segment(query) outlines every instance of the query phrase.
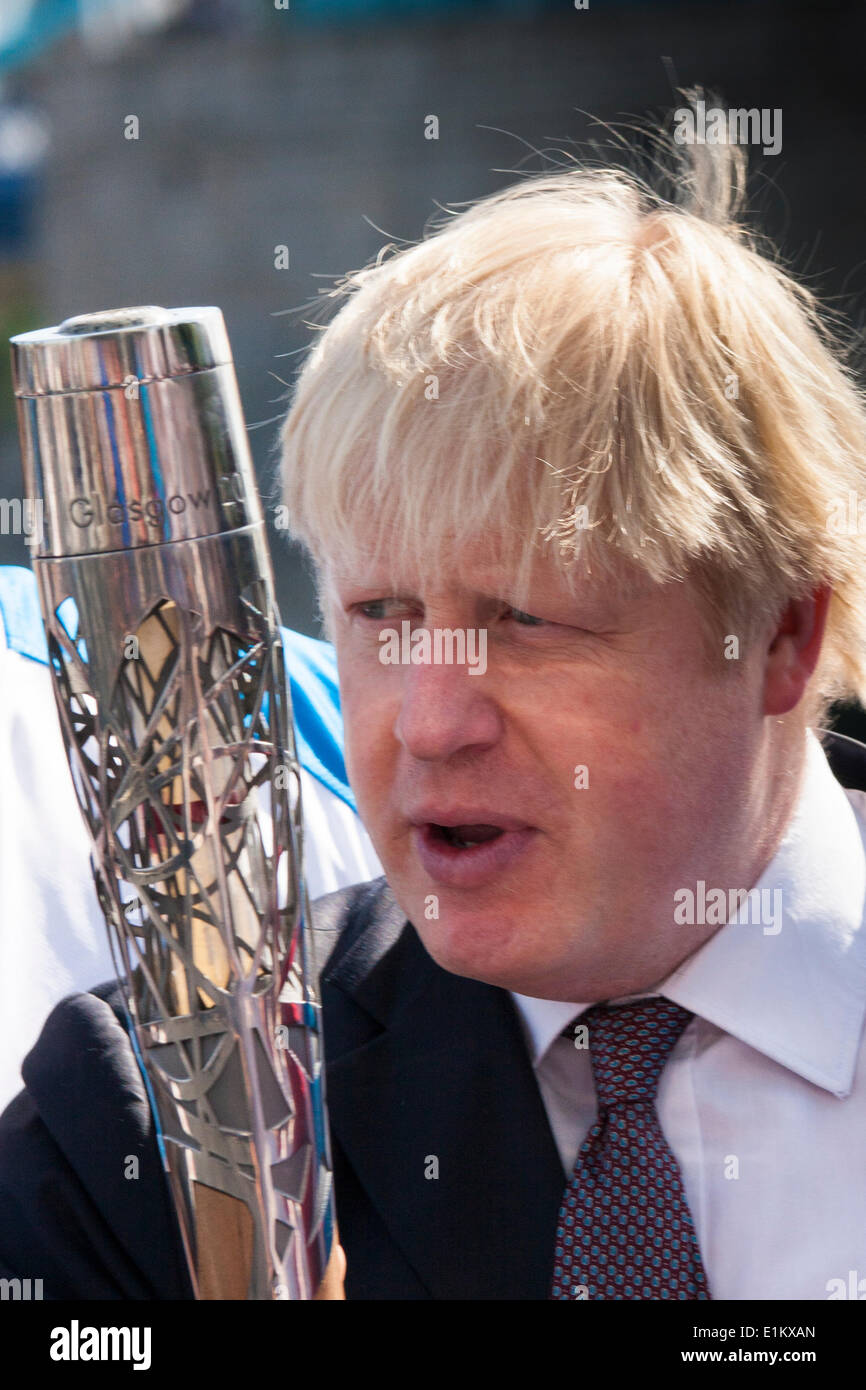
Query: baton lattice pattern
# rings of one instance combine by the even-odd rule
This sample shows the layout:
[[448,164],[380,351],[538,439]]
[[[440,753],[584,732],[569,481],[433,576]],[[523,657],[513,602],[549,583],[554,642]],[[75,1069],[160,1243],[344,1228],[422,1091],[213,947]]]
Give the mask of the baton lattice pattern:
[[[297,1231],[315,1232],[327,1218],[330,1179],[324,1130],[316,1009],[307,967],[301,848],[300,777],[293,746],[284,747],[272,731],[292,728],[281,646],[272,626],[249,604],[252,635],[201,628],[201,619],[165,599],[151,608],[124,641],[111,680],[94,679],[75,601],[67,598],[48,627],[50,659],[75,786],[93,840],[95,880],[155,1096],[163,1149],[201,1296],[225,1296],[226,1280],[239,1297],[303,1296],[304,1259],[292,1246]],[[213,1235],[230,1227],[237,1232],[230,1250]]]

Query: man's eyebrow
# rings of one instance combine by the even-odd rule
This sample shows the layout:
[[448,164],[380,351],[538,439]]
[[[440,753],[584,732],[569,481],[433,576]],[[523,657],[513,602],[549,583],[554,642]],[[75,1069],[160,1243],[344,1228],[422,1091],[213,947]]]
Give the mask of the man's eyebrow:
[[381,570],[365,569],[360,563],[357,568],[350,570],[331,570],[330,575],[331,582],[335,584],[351,585],[349,584],[364,585],[394,586],[396,577]]
[[545,618],[551,623],[578,628],[585,627],[589,629],[611,627],[624,621],[629,609],[624,603],[613,596],[600,593],[589,595],[573,595],[567,591],[555,594],[518,595],[499,592],[476,591],[480,606],[491,608],[503,604],[533,616]]
[[[554,593],[520,594],[506,582],[496,585],[489,580],[479,582],[477,586],[460,586],[454,591],[476,604],[489,607],[499,604],[506,604],[520,611],[532,613],[534,605],[540,608],[555,607],[565,622],[568,615],[597,622],[610,621],[631,609],[647,595],[640,593],[621,593],[598,586],[582,593],[567,589]],[[413,598],[424,603],[424,596],[417,583],[399,580],[380,571],[371,573],[357,571],[351,574],[344,572],[331,576],[334,590],[357,589],[380,597]],[[443,596],[436,594],[429,597],[438,599]]]

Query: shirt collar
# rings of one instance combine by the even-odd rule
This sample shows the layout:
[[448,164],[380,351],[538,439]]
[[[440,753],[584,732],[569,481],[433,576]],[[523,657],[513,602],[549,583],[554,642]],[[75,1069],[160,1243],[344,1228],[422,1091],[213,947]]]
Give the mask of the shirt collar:
[[[591,1007],[590,1003],[581,1003],[547,1000],[511,992],[524,1026],[534,1066],[539,1065],[555,1040],[578,1015]],[[622,1004],[643,998],[654,997],[666,992],[662,985],[654,989],[622,997],[607,1002]]]
[[[769,909],[758,919],[746,911],[744,921],[731,920],[650,993],[664,995],[806,1079],[841,1097],[851,1093],[866,1007],[866,793],[845,790],[834,777],[817,736],[809,730],[803,782],[795,808],[776,853],[752,890],[751,904]],[[514,993],[536,1067],[564,1027],[589,1005],[536,999]],[[698,885],[691,889],[700,900]]]

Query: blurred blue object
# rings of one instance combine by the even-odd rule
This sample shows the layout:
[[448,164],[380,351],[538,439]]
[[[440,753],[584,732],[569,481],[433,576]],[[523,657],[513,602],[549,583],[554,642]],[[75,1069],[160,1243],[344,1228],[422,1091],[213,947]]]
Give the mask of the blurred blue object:
[[[549,8],[545,0],[291,0],[291,8],[299,19],[340,21],[352,18],[417,17],[427,16],[433,18],[446,14],[508,14],[523,13],[528,15]],[[561,7],[565,0],[557,0]]]
[[[245,32],[271,26],[278,33],[287,10],[294,23],[331,24],[364,20],[484,15],[495,19],[570,9],[575,0],[0,0],[0,77],[39,56],[42,50],[75,29],[90,49],[111,56],[135,33],[169,27],[182,33]],[[657,0],[591,0],[608,8],[652,4]]]
[[6,175],[0,172],[0,257],[4,258],[19,253],[34,239],[34,212],[33,181],[26,176],[20,177]]
[[0,75],[10,71],[36,56],[46,47],[76,25],[78,18],[78,0],[2,0],[0,7]]
[[42,164],[50,142],[47,125],[37,112],[24,105],[0,102],[0,259],[24,255],[35,236],[35,214]]
[[109,55],[122,47],[126,39],[139,33],[163,27],[175,21],[189,5],[190,0],[0,0],[0,77],[39,56],[42,51],[69,32],[77,30],[90,48],[103,51]]

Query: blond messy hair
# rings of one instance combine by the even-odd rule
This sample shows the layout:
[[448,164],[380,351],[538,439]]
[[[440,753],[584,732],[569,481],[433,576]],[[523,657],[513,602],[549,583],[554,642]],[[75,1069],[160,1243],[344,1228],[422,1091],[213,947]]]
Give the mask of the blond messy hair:
[[822,583],[833,587],[824,647],[808,690],[808,718],[822,718],[834,700],[866,697],[866,536],[832,532],[827,517],[851,493],[865,495],[866,407],[837,335],[810,291],[795,281],[738,220],[745,164],[738,149],[706,146],[686,149],[687,163],[666,199],[642,176],[622,169],[578,167],[526,179],[471,206],[401,251],[386,246],[373,264],[340,280],[326,297],[340,309],[320,335],[300,372],[281,434],[283,490],[291,532],[312,555],[321,591],[330,562],[364,549],[396,575],[413,568],[430,577],[452,572],[465,544],[493,534],[522,594],[535,554],[549,547],[570,584],[589,571],[617,585],[634,567],[655,583],[692,582],[719,660],[724,634],[748,636]]

